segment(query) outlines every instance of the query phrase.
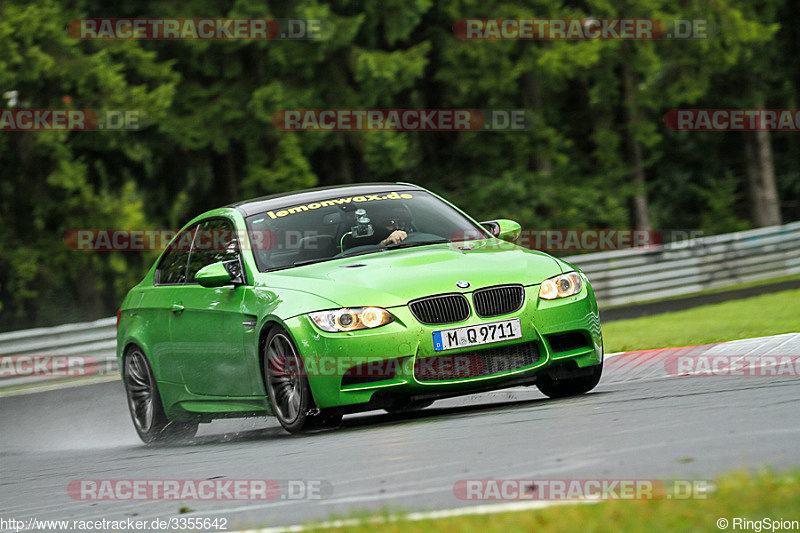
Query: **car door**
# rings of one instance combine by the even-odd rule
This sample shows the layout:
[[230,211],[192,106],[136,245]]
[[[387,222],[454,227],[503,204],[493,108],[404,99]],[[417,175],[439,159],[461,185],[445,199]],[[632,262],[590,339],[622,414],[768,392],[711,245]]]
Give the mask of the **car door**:
[[150,359],[159,381],[182,383],[182,377],[179,366],[175,362],[171,344],[171,320],[176,291],[185,283],[190,250],[197,224],[180,232],[170,244],[168,248],[160,258],[154,274],[154,285],[142,290],[142,295],[135,312],[143,318],[147,328],[147,346]]
[[[194,236],[189,257],[185,284],[176,290],[171,323],[172,349],[179,361],[183,381],[189,391],[195,394],[219,396],[252,396],[260,387],[260,375],[257,362],[245,355],[245,342],[254,342],[254,329],[256,317],[243,313],[243,301],[248,288],[233,221],[226,218],[217,217],[203,221]],[[238,274],[235,284],[207,289],[196,283],[194,277],[201,268],[219,261],[227,261]]]

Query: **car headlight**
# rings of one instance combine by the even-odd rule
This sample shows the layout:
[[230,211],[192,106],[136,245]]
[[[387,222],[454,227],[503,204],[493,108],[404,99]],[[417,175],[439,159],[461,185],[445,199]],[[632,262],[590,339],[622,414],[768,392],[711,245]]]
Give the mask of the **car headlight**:
[[546,300],[552,300],[571,296],[579,293],[582,289],[583,282],[581,276],[576,272],[566,273],[546,280],[540,285],[539,297]]
[[364,329],[369,329],[378,327],[393,321],[393,317],[389,312],[384,309],[376,307],[367,307],[365,308],[347,308],[309,313],[309,316],[320,329],[327,332],[343,332]]

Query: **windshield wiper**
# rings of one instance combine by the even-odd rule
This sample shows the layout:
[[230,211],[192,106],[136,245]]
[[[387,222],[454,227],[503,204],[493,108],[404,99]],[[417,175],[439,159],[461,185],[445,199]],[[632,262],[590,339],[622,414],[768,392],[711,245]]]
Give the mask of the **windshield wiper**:
[[323,258],[309,259],[305,260],[295,261],[291,266],[300,266],[317,263],[348,257],[363,255],[375,252],[385,251],[385,248],[378,248],[380,249],[368,250],[364,250],[352,253]]
[[390,244],[385,247],[385,249],[393,249],[408,248],[418,246],[422,246],[426,245],[447,243],[450,242],[448,239],[440,239],[436,240],[414,243],[403,243],[402,241],[396,244]]
[[340,254],[335,258],[351,257],[369,254],[377,252],[382,252],[386,250],[386,248],[378,248],[358,251],[356,252]]
[[328,258],[320,258],[303,260],[299,261],[295,261],[292,266],[301,266],[309,264],[317,263],[327,261],[332,259],[334,259],[330,257]]

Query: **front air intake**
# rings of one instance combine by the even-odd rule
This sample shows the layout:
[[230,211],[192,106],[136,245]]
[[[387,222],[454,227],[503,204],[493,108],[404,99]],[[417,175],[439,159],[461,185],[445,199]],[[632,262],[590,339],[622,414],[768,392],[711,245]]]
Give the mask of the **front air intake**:
[[534,341],[530,341],[505,346],[485,348],[466,353],[446,354],[441,354],[434,356],[422,357],[415,359],[414,374],[416,379],[421,382],[432,382],[474,378],[494,375],[521,369],[534,365],[541,360],[541,354],[538,343]]

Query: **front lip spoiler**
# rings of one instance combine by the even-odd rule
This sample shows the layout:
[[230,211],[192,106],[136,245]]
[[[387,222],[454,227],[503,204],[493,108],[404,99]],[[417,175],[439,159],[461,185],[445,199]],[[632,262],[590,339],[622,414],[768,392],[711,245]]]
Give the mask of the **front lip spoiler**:
[[382,409],[390,406],[398,400],[412,401],[423,400],[439,400],[473,394],[505,389],[518,386],[530,386],[535,385],[538,375],[528,375],[511,380],[492,384],[481,383],[480,386],[466,387],[461,391],[434,392],[410,395],[397,390],[393,387],[379,390],[374,394],[369,402],[344,406],[340,408],[346,414]]

